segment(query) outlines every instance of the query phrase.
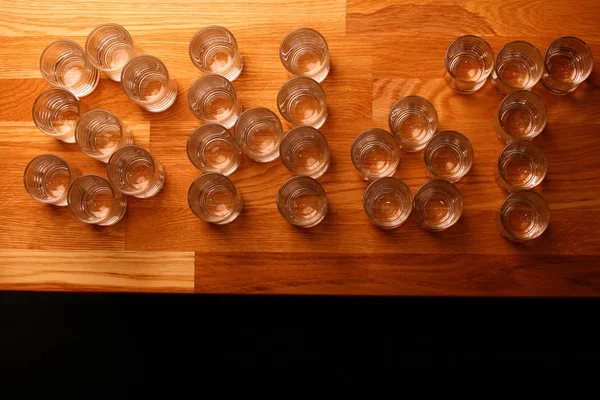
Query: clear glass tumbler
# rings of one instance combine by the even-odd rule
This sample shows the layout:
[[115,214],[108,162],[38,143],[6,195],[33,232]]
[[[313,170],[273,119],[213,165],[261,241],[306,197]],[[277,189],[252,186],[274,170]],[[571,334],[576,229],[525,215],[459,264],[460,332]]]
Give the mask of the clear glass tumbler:
[[516,140],[508,143],[499,155],[498,162],[498,167],[496,179],[500,187],[510,192],[514,191],[530,189],[541,183],[545,177],[547,170],[547,159],[543,149],[530,141],[522,140]]
[[125,213],[127,204],[126,196],[117,190],[104,178],[98,175],[87,174],[80,177],[71,184],[68,193],[68,203],[69,209],[74,216],[79,220],[86,223],[104,226],[114,225],[121,220]]
[[189,159],[194,166],[203,171],[208,172],[217,172],[227,176],[231,174],[239,167],[241,160],[241,151],[237,143],[234,138],[225,127],[217,124],[205,124],[195,129],[188,138],[186,146],[186,151]]
[[51,88],[41,93],[35,101],[32,110],[32,118],[35,124],[41,132],[60,140],[69,143],[75,142],[75,127],[80,116],[85,113],[86,107],[70,91],[60,88]]
[[113,153],[108,161],[107,170],[107,175],[110,182],[116,189],[125,194],[140,198],[147,198],[155,195],[160,191],[164,184],[165,180],[165,175],[164,166],[147,151],[139,146],[129,145],[121,148]]
[[315,226],[323,220],[327,213],[328,205],[325,192],[323,188],[317,181],[312,178],[304,176],[297,176],[289,179],[281,186],[278,192],[276,200],[279,212],[290,224],[303,228],[307,228]]
[[484,85],[494,66],[494,58],[492,49],[486,40],[478,36],[466,35],[457,38],[451,42],[446,51],[445,56],[445,79],[447,83],[452,89],[465,94],[476,92]]
[[234,81],[241,73],[243,66],[243,60],[234,35],[224,27],[214,25],[204,27],[197,31],[190,42],[189,49],[189,53],[192,63],[202,72],[222,75],[230,81]]
[[95,67],[106,74],[109,79],[119,82],[121,79],[121,73],[123,68],[131,58],[139,54],[135,47],[132,37],[126,29],[120,25],[112,23],[106,23],[98,26],[91,31],[87,38],[85,46],[85,50],[90,60]]
[[188,105],[191,112],[198,118],[206,122],[217,123],[228,129],[234,126],[242,111],[242,105],[234,87],[228,79],[222,76],[213,74],[209,74],[201,77],[194,81],[190,87],[188,94]]
[[283,118],[293,126],[311,126],[318,129],[323,125],[327,118],[327,112],[326,95],[321,85],[313,79],[301,76],[290,79],[280,88],[277,98],[278,109]]
[[423,149],[436,132],[438,121],[438,117],[434,106],[425,98],[418,96],[407,96],[396,102],[391,108],[388,121],[391,132],[398,138],[400,147],[405,151],[412,152]]
[[544,60],[545,68],[544,74],[542,80],[545,86],[554,94],[566,94],[575,90],[583,81],[589,77],[593,68],[593,56],[590,47],[582,40],[575,37],[562,37],[553,41],[546,51]]
[[160,59],[150,55],[141,55],[131,59],[123,68],[121,75],[121,86],[128,97],[149,112],[160,112],[165,110],[172,106],[176,99],[178,90],[176,81],[170,78],[166,67]]
[[353,142],[351,150],[351,157],[354,166],[363,178],[368,181],[378,179],[384,177],[393,175],[397,168],[400,158],[400,150],[398,142],[394,136],[385,130],[375,128],[371,128],[359,134]]
[[133,137],[130,129],[113,114],[111,112],[103,110],[91,110],[79,118],[75,130],[75,136],[76,142],[82,152],[94,158],[106,163],[112,154],[118,149],[126,145],[133,144]]
[[435,135],[428,143],[424,151],[425,164],[431,178],[455,182],[459,180],[468,173],[473,163],[474,155],[474,151],[471,143],[467,137],[455,131],[442,131]]
[[207,173],[196,178],[189,188],[188,195],[188,204],[193,213],[200,219],[206,222],[220,225],[229,223],[233,221],[240,215],[242,208],[242,196],[231,180],[227,177],[218,173]]
[[491,75],[491,81],[497,91],[502,94],[506,95],[516,90],[530,90],[540,79],[544,70],[544,61],[542,56],[538,49],[533,45],[524,41],[514,41],[508,43],[501,48],[496,57],[495,65]]
[[43,154],[32,159],[25,168],[23,179],[25,188],[31,197],[40,202],[60,206],[67,206],[67,192],[70,185],[75,179],[81,175],[79,168],[70,164],[58,156],[51,154]]
[[541,133],[546,126],[547,116],[547,109],[543,100],[538,94],[528,91],[515,91],[505,97],[502,101],[494,121],[494,125],[497,135],[502,142],[506,143],[512,140],[531,140]]
[[301,75],[309,77],[318,82],[322,82],[328,74],[330,69],[330,62],[328,45],[325,39],[320,33],[313,29],[309,28],[298,28],[288,33],[283,39],[280,46],[279,53],[282,64],[292,75]]
[[269,162],[279,157],[279,149],[281,141],[283,137],[283,127],[277,115],[267,108],[255,107],[244,111],[240,116],[235,126],[234,132],[234,136],[243,153],[252,159],[258,162]]
[[547,229],[550,218],[550,211],[547,202],[537,193],[530,191],[518,191],[508,195],[504,201],[497,215],[497,226],[503,236],[512,241],[521,242],[537,238]]
[[433,180],[424,184],[419,188],[414,197],[414,207],[418,223],[425,229],[432,231],[442,231],[454,225],[461,217],[463,210],[463,200],[459,191],[452,183],[441,180]]
[[363,204],[366,214],[374,225],[380,228],[387,229],[393,229],[398,227],[403,224],[412,212],[413,204],[413,199],[409,188],[404,182],[396,178],[390,177],[385,177],[372,182],[367,188],[364,194],[363,200]]
[[316,179],[323,175],[328,169],[330,162],[330,152],[327,140],[323,134],[317,129],[310,127],[298,127],[289,131],[284,137],[280,146],[280,155],[283,163],[289,171],[295,175],[304,176],[308,176]]
[[67,40],[60,40],[52,43],[46,47],[41,56],[40,61],[40,71],[43,78],[49,83],[54,86],[58,86],[68,90],[80,98],[90,94],[97,86],[99,79],[99,73],[89,59],[84,51],[77,43]]

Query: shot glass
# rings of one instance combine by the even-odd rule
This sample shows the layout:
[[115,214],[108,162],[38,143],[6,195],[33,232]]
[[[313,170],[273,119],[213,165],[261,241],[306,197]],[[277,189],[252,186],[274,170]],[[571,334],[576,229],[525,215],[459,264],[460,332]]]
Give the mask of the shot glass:
[[562,37],[553,41],[546,51],[544,59],[545,69],[542,79],[544,84],[550,92],[561,95],[569,93],[575,90],[591,73],[593,66],[593,56],[590,47],[583,41],[575,37]]
[[128,97],[149,112],[160,112],[165,110],[172,106],[176,99],[178,90],[176,81],[170,78],[166,67],[160,59],[150,55],[140,55],[129,60],[122,70],[121,75],[121,86]]
[[147,198],[155,195],[160,191],[164,184],[165,180],[165,174],[163,165],[157,160],[146,150],[138,146],[133,145],[129,145],[121,148],[113,153],[108,161],[107,170],[107,175],[110,182],[116,189],[125,194],[140,198]]
[[316,179],[323,175],[328,169],[330,162],[330,152],[327,140],[323,134],[317,129],[310,127],[299,127],[291,130],[284,136],[280,146],[280,155],[283,163],[292,174],[300,176],[307,176]]
[[512,241],[517,242],[521,242],[537,238],[547,229],[550,218],[550,211],[547,203],[541,195],[531,191],[518,191],[508,195],[504,201],[497,215],[497,226],[503,236]]
[[60,88],[51,88],[41,93],[35,101],[32,110],[32,119],[40,131],[46,134],[64,142],[71,143],[75,142],[75,127],[80,116],[85,113],[86,107],[70,91]]
[[43,154],[32,159],[25,168],[23,179],[25,188],[30,196],[37,201],[58,206],[66,206],[68,188],[81,174],[80,170],[75,166],[70,164],[63,159],[53,154]]
[[133,137],[130,129],[113,114],[111,112],[103,110],[91,110],[79,118],[75,130],[75,137],[77,145],[84,154],[106,163],[112,154],[118,149],[127,145],[133,144]]
[[186,151],[189,159],[194,166],[203,171],[208,172],[216,172],[226,176],[231,174],[239,167],[241,160],[241,151],[233,136],[223,126],[216,124],[205,124],[195,129],[188,138],[186,146]]
[[446,51],[445,56],[445,79],[447,84],[453,89],[458,92],[467,94],[476,92],[484,85],[493,68],[494,62],[493,51],[488,42],[478,36],[466,35],[457,38],[451,42]]
[[409,188],[404,182],[396,178],[390,177],[385,177],[372,182],[367,188],[364,194],[363,200],[363,204],[366,214],[374,225],[383,229],[393,229],[402,225],[412,212],[413,204],[413,199]]
[[429,175],[433,179],[437,179],[446,180],[450,182],[456,182],[466,175],[471,168],[473,162],[474,154],[472,145],[468,138],[458,132],[452,131],[442,131],[435,135],[428,143],[424,151],[424,159]]
[[213,74],[208,74],[197,79],[190,87],[188,94],[188,105],[191,112],[199,119],[211,123],[217,123],[228,129],[234,125],[240,116],[242,109],[242,105],[234,87],[228,79],[222,76]]
[[505,97],[502,101],[494,121],[494,125],[497,135],[502,142],[506,143],[512,140],[531,140],[541,133],[546,126],[547,116],[547,111],[546,106],[543,100],[538,94],[528,91],[515,91]]
[[91,31],[87,38],[85,46],[85,50],[91,63],[99,70],[105,72],[108,78],[114,81],[120,82],[122,70],[129,60],[141,53],[135,47],[132,37],[126,29],[118,24],[110,23],[106,23],[98,26]]
[[303,228],[309,228],[315,226],[321,222],[327,213],[328,207],[325,190],[317,181],[312,178],[304,176],[297,176],[289,179],[281,186],[278,192],[276,200],[279,212],[290,224]]
[[68,203],[69,209],[74,216],[79,220],[86,223],[104,226],[114,225],[121,220],[125,213],[127,204],[126,196],[117,190],[104,178],[98,175],[87,174],[80,177],[71,184],[68,193]]
[[280,46],[279,53],[282,64],[292,75],[301,75],[309,77],[318,82],[322,82],[328,74],[330,69],[330,62],[328,45],[325,39],[320,33],[313,29],[309,28],[298,28],[288,33],[283,39]]
[[393,175],[397,168],[400,158],[400,149],[396,138],[388,132],[381,129],[373,128],[360,133],[355,139],[351,148],[351,157],[354,166],[364,180],[370,181]]
[[461,217],[463,210],[463,199],[458,189],[451,183],[441,180],[433,180],[424,184],[419,188],[414,197],[414,207],[418,223],[426,230],[435,231],[442,231],[454,225]]
[[218,173],[211,172],[202,175],[195,179],[191,185],[188,192],[188,203],[190,208],[196,217],[206,222],[221,225],[229,223],[235,220],[241,212],[242,208],[242,196],[236,187],[230,179],[224,175]]
[[269,162],[279,157],[279,149],[281,141],[283,137],[283,128],[281,122],[275,113],[265,108],[259,107],[255,107],[244,111],[240,116],[235,126],[234,132],[234,136],[242,152],[252,159],[258,162]]
[[197,31],[190,42],[189,49],[189,53],[192,63],[202,72],[222,75],[230,81],[234,81],[241,73],[243,66],[243,60],[234,35],[224,27],[214,25],[204,27]]
[[61,87],[70,91],[76,96],[80,98],[90,94],[97,86],[99,79],[99,73],[87,56],[84,51],[77,43],[67,40],[60,40],[52,43],[46,47],[41,56],[40,61],[40,71],[43,78],[51,85]]
[[510,192],[530,189],[541,183],[545,177],[547,170],[547,159],[543,149],[530,141],[522,140],[516,140],[508,143],[499,155],[498,162],[498,167],[496,179],[500,187]]
[[508,43],[501,48],[496,57],[494,68],[491,75],[491,82],[499,93],[506,95],[517,90],[529,90],[541,79],[544,69],[544,63],[542,55],[534,45],[524,41],[514,41]]
[[388,121],[390,130],[396,137],[402,150],[409,152],[414,152],[423,149],[436,132],[438,121],[438,117],[434,106],[425,98],[418,96],[407,96],[396,102],[391,108]]
[[301,76],[290,79],[280,88],[277,98],[278,109],[283,118],[293,126],[310,126],[317,129],[321,127],[327,118],[327,108],[325,92],[319,83],[310,78]]

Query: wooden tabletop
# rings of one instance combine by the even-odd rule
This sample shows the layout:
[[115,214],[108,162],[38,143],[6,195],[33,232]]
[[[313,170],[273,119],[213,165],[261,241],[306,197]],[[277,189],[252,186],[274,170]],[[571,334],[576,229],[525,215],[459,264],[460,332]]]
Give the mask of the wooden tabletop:
[[[600,1],[588,0],[574,2],[538,0],[451,0],[429,1],[313,0],[309,1],[193,0],[132,2],[107,0],[1,1],[0,8],[0,289],[230,293],[563,296],[599,296],[600,286]],[[330,114],[322,129],[332,149],[332,164],[321,180],[330,204],[330,212],[320,225],[307,231],[290,226],[279,214],[274,200],[279,186],[291,176],[279,160],[260,165],[244,156],[240,169],[231,176],[246,201],[240,218],[227,226],[212,226],[197,219],[187,207],[187,187],[200,172],[185,157],[186,138],[200,123],[187,108],[187,90],[200,74],[188,57],[188,43],[197,29],[210,23],[226,26],[237,37],[245,68],[234,84],[245,108],[263,106],[276,111],[276,92],[289,76],[277,57],[280,40],[288,31],[305,25],[319,30],[330,44],[331,72],[324,82]],[[38,154],[52,152],[80,166],[83,172],[105,174],[105,165],[79,152],[76,144],[66,144],[40,133],[31,120],[33,99],[49,85],[42,79],[37,65],[43,48],[55,39],[72,39],[82,45],[91,29],[104,21],[123,24],[143,51],[161,58],[180,89],[174,107],[160,114],[147,113],[127,98],[117,83],[103,78],[95,92],[81,100],[91,108],[109,109],[133,128],[135,142],[149,149],[166,167],[166,183],[161,193],[150,199],[129,198],[127,215],[112,227],[91,226],[77,221],[65,207],[46,206],[31,199],[23,188],[22,175],[27,162]],[[546,151],[550,167],[545,181],[536,190],[548,200],[551,210],[551,223],[543,237],[519,245],[503,239],[495,225],[495,215],[506,194],[495,184],[493,172],[502,145],[493,130],[493,117],[502,98],[488,81],[481,91],[469,96],[455,93],[442,80],[444,50],[454,38],[465,33],[484,36],[496,51],[506,42],[518,39],[530,41],[543,53],[552,40],[563,35],[577,35],[591,46],[596,67],[590,78],[569,96],[553,96],[540,83],[533,89],[545,99],[549,112],[547,129],[534,140]],[[371,225],[361,205],[365,186],[350,162],[350,145],[357,134],[369,127],[387,128],[387,116],[392,103],[406,95],[423,95],[435,105],[439,116],[439,130],[457,130],[473,142],[476,160],[470,173],[457,184],[464,197],[464,214],[457,224],[443,233],[426,233],[411,217],[399,230],[383,231]],[[404,154],[395,176],[405,181],[413,192],[427,180],[422,152]]]

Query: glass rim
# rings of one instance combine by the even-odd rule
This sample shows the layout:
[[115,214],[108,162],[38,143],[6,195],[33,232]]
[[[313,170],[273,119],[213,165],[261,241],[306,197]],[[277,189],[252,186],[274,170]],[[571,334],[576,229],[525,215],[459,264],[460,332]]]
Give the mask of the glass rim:
[[190,144],[193,136],[197,132],[202,128],[207,128],[205,127],[214,128],[219,128],[226,132],[230,135],[235,143],[235,139],[233,136],[223,125],[216,123],[212,122],[208,122],[199,126],[192,130],[188,137],[186,141],[186,154],[189,160],[194,166],[198,168],[192,159],[190,155],[190,151],[191,147]]
[[447,47],[444,56],[444,60],[446,72],[448,72],[452,78],[458,81],[463,82],[468,82],[458,78],[457,78],[455,74],[449,69],[448,61],[448,52],[452,45],[459,40],[467,38],[473,38],[481,41],[487,48],[492,56],[492,66],[490,70],[493,70],[495,66],[495,57],[491,46],[488,41],[481,36],[469,34],[467,35],[463,35],[455,38]]
[[398,150],[400,150],[398,142],[394,135],[390,132],[380,128],[368,128],[357,135],[353,141],[351,146],[350,153],[351,159],[354,166],[356,170],[362,171],[362,169],[357,166],[356,162],[352,154],[357,143],[359,139],[365,135],[370,132],[383,132],[392,138],[394,143],[398,146]]
[[424,183],[418,188],[413,197],[415,201],[422,190],[428,186],[435,185],[441,185],[446,187],[446,189],[450,189],[451,191],[455,191],[458,196],[460,203],[461,207],[461,211],[459,217],[459,219],[462,214],[462,208],[464,205],[463,197],[461,192],[457,186],[453,183],[445,180],[437,179],[433,179]]
[[[508,183],[507,180],[507,176],[504,170],[501,165],[501,162],[505,153],[511,145],[523,145],[532,147],[535,151],[539,151],[542,157],[542,160],[547,163],[547,158],[545,152],[542,147],[530,140],[520,139],[516,139],[508,142],[503,148],[499,154],[497,161],[497,165],[498,171],[503,180]],[[540,181],[540,182],[544,179],[547,172],[545,172]],[[514,184],[509,184],[512,186]],[[527,190],[523,188],[522,190]]]
[[392,112],[396,107],[402,103],[412,99],[415,100],[424,101],[433,113],[433,117],[436,123],[436,128],[437,130],[438,116],[437,111],[432,103],[426,98],[422,96],[416,95],[409,95],[401,98],[394,102],[388,114],[388,127],[393,135],[392,122]]
[[[193,93],[192,88],[197,85],[203,80],[210,78],[215,78],[223,80],[231,86],[232,91],[234,95],[234,100],[237,105],[238,99],[237,92],[232,82],[224,76],[219,74],[212,73],[208,73],[201,76],[193,81],[189,87],[188,92],[188,107],[190,111],[195,116],[200,119],[205,120],[198,117],[195,110],[192,109],[192,99]],[[213,122],[206,122],[209,123],[215,123]],[[231,112],[234,112],[233,108]]]
[[261,111],[265,110],[277,119],[279,125],[281,129],[282,134],[283,132],[283,126],[280,119],[275,112],[266,107],[260,106],[256,106],[258,107],[254,107],[248,108],[241,113],[236,122],[234,128],[234,132],[236,131],[239,123],[243,116],[251,111],[261,110]]
[[109,69],[103,68],[101,64],[97,63],[95,59],[89,56],[88,46],[91,36],[99,30],[99,29],[107,27],[115,27],[123,31],[133,48],[133,39],[128,30],[121,25],[114,23],[110,22],[108,23],[103,23],[98,25],[90,31],[88,35],[84,46],[84,50],[90,61],[95,67],[104,71]]
[[152,55],[146,54],[141,54],[134,57],[129,60],[123,67],[120,76],[121,81],[120,82],[123,90],[127,96],[129,98],[135,102],[142,104],[148,103],[152,101],[134,99],[128,92],[125,88],[123,79],[126,69],[131,65],[133,61],[138,60],[142,58],[148,58],[152,59],[162,66],[164,69],[167,85],[170,79],[168,70],[165,64],[158,58]]
[[45,47],[40,56],[39,63],[39,69],[44,79],[46,79],[46,75],[43,73],[42,62],[47,51],[53,46],[60,43],[65,43],[71,45],[79,49],[84,57],[84,61],[89,59],[84,49],[76,42],[72,40],[68,39],[60,39],[51,42]]
[[[284,134],[279,145],[279,150],[282,163],[291,171],[293,169],[288,166],[288,163],[284,157],[281,157],[282,151],[282,147],[286,139],[290,137],[297,132],[301,130],[308,130],[320,137],[324,141],[325,145],[325,159],[323,165],[328,165],[331,159],[329,143],[325,135],[319,130],[311,126],[306,126],[302,126],[294,127]],[[301,175],[304,176],[310,176],[308,175]]]
[[[282,202],[281,200],[282,190],[288,186],[292,183],[296,181],[302,181],[308,180],[316,184],[320,191],[324,194],[323,199],[324,197],[324,204],[327,209],[328,203],[326,195],[326,192],[321,184],[315,179],[309,176],[302,176],[298,175],[287,179],[279,188],[277,194],[276,199],[276,203],[281,214],[284,215],[281,212]],[[288,221],[287,217],[283,217]]]
[[191,203],[192,198],[191,193],[193,188],[199,180],[209,178],[212,176],[214,177],[223,178],[234,188],[234,193],[236,202],[241,202],[237,187],[231,179],[227,176],[221,173],[212,171],[214,172],[206,172],[198,176],[193,180],[188,189],[187,197],[188,207],[197,218],[204,220],[204,218],[202,218],[197,214],[192,206],[192,201]]
[[104,109],[93,109],[88,111],[79,117],[74,129],[74,134],[75,142],[83,153],[89,155],[86,151],[83,150],[79,143],[77,132],[81,122],[84,117],[89,114],[94,113],[102,113],[107,114],[111,117],[118,123],[119,127],[120,138],[123,138],[124,133],[124,129],[122,121],[112,112]]
[[91,177],[98,179],[106,183],[106,184],[109,188],[111,191],[113,199],[114,198],[115,198],[122,193],[116,189],[108,179],[98,174],[83,174],[77,178],[71,182],[70,182],[68,191],[67,192],[67,199],[71,198],[70,197],[70,194],[74,185],[77,181]]
[[[457,136],[459,140],[461,140],[466,143],[471,156],[474,157],[474,149],[472,143],[469,138],[465,135],[457,131],[451,130],[443,130],[445,131],[440,131],[434,134],[427,144],[424,149],[424,159],[426,167],[431,173],[432,175],[437,176],[441,176],[435,172],[433,168],[428,161],[429,158],[428,149],[435,138],[442,134],[451,134]],[[467,174],[467,170],[461,177]],[[438,180],[444,180],[443,178]]]
[[[23,183],[25,188],[27,192],[33,199],[46,203],[48,202],[40,199],[41,198],[34,197],[32,193],[28,190],[27,185],[27,173],[31,167],[32,163],[39,158],[44,157],[50,157],[56,159],[67,166],[69,177],[69,189],[73,180],[73,172],[71,169],[71,165],[63,158],[55,154],[51,153],[44,153],[36,156],[29,161],[26,166],[24,170],[23,177]],[[68,194],[68,189],[65,193],[66,198]]]
[[543,57],[544,61],[544,68],[547,73],[551,72],[547,68],[546,60],[549,55],[549,51],[552,46],[558,41],[566,39],[573,40],[583,45],[589,52],[591,57],[590,58],[591,63],[590,64],[589,73],[580,81],[582,82],[590,76],[593,69],[594,63],[593,54],[590,46],[583,40],[577,37],[573,36],[563,36],[553,40],[547,47]]
[[151,161],[153,175],[156,171],[156,166],[157,162],[149,151],[142,147],[138,145],[132,144],[128,144],[114,151],[111,155],[107,161],[106,166],[107,176],[110,182],[110,174],[109,174],[111,162],[116,155],[120,152],[124,152],[124,151],[132,148],[136,150],[141,150],[147,158]]
[[44,133],[53,136],[62,136],[62,134],[55,134],[54,132],[50,132],[50,133],[46,131],[41,129],[39,125],[35,116],[35,112],[36,106],[40,100],[42,96],[48,93],[48,92],[52,92],[56,91],[65,93],[74,98],[77,105],[79,115],[81,111],[80,106],[80,99],[74,94],[70,91],[62,87],[51,87],[41,92],[36,98],[32,106],[31,115],[32,115],[32,119],[37,128]]
[[200,70],[207,73],[212,73],[212,71],[202,68],[197,64],[192,55],[192,44],[198,35],[204,31],[210,29],[215,29],[215,28],[223,30],[230,34],[233,40],[234,48],[235,46],[236,53],[239,53],[239,49],[238,45],[237,40],[233,34],[229,29],[225,27],[220,25],[213,24],[211,25],[207,25],[197,30],[192,37],[189,43],[188,48],[188,53],[191,60],[194,66],[195,66]]
[[514,197],[521,196],[530,196],[536,198],[537,200],[541,200],[540,204],[544,207],[544,211],[550,214],[550,208],[548,203],[543,196],[536,192],[532,190],[517,190],[507,195],[503,201],[498,212],[499,212],[500,216],[500,222],[505,230],[511,234],[519,238],[523,235],[514,234],[512,230],[507,225],[503,217],[505,214],[505,207],[508,201]]
[[[277,106],[278,110],[282,116],[285,114],[281,108],[280,100],[279,98],[283,88],[287,86],[290,82],[295,81],[304,81],[308,80],[315,83],[319,89],[324,99],[325,105],[327,105],[327,96],[325,91],[321,84],[312,78],[308,76],[301,75],[297,75],[289,79],[281,85],[278,91],[277,96]],[[325,106],[316,118],[314,118],[317,122],[327,111],[327,106]],[[305,126],[304,124],[300,126]]]
[[[413,196],[411,191],[407,184],[402,180],[398,178],[391,176],[386,176],[388,177],[383,177],[370,182],[365,191],[363,195],[363,207],[366,212],[366,205],[367,195],[372,187],[376,184],[386,183],[382,181],[392,182],[401,186],[404,191],[405,189],[408,194],[408,201],[410,205],[411,213],[413,208]],[[373,218],[367,212],[367,216],[372,220],[380,221]],[[407,216],[405,220],[409,217]]]
[[[547,107],[544,100],[541,95],[529,90],[521,89],[512,92],[505,96],[502,100],[496,114],[501,127],[508,135],[512,137],[502,121],[501,114],[502,108],[506,102],[513,99],[518,96],[522,96],[526,97],[531,96],[537,100],[541,106],[540,115],[544,116],[544,123],[541,129],[540,128],[540,132],[544,129],[547,123]],[[512,139],[515,140],[521,140],[519,139]]]
[[308,27],[300,27],[292,30],[287,33],[283,38],[280,43],[279,50],[279,57],[282,64],[286,70],[295,75],[300,76],[307,76],[305,75],[299,75],[288,67],[284,61],[282,55],[282,48],[284,43],[289,36],[300,31],[309,31],[317,34],[322,40],[325,45],[326,51],[326,57],[325,61],[323,65],[326,65],[330,60],[329,51],[329,47],[327,41],[321,33],[315,29]]

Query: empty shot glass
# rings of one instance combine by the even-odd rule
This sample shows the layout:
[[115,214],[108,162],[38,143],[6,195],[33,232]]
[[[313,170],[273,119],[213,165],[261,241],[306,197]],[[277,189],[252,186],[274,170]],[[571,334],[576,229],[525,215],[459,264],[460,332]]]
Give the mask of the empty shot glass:
[[300,176],[308,176],[316,179],[323,175],[328,169],[330,162],[330,152],[327,140],[323,134],[317,129],[310,127],[298,127],[289,131],[284,137],[280,146],[280,155],[283,163],[292,174]]
[[243,61],[242,56],[238,48],[237,42],[233,34],[225,28],[220,26],[213,25],[204,27],[197,31],[190,42],[189,49],[189,53],[192,63],[202,72],[222,75],[230,81],[234,81],[241,73],[243,66]]
[[547,116],[547,109],[543,100],[538,94],[528,91],[514,91],[502,100],[494,121],[494,125],[497,135],[501,141],[506,143],[512,140],[531,140],[541,133],[546,126]]
[[297,176],[289,179],[280,187],[277,196],[276,201],[280,214],[291,224],[303,228],[307,228],[315,226],[323,220],[327,213],[328,205],[325,192],[323,188],[317,181],[312,178],[304,176]]
[[491,76],[491,81],[497,91],[502,94],[506,95],[516,90],[529,90],[541,79],[544,69],[544,61],[542,56],[538,49],[533,45],[524,41],[514,41],[506,44],[499,50]]
[[132,145],[127,145],[114,152],[109,159],[107,167],[107,175],[110,182],[116,189],[125,194],[140,198],[147,198],[155,195],[160,191],[164,184],[165,180],[165,175],[164,166],[157,160],[146,150],[138,146]]
[[351,156],[353,164],[356,169],[363,178],[368,181],[375,180],[384,177],[393,175],[397,168],[400,158],[400,149],[396,138],[391,134],[383,129],[371,128],[359,134],[355,139],[351,148]]
[[225,127],[217,124],[205,124],[195,129],[188,138],[186,146],[186,151],[189,159],[194,166],[203,171],[208,172],[217,172],[227,176],[233,173],[239,167],[241,160],[241,151],[237,143],[234,138]]
[[590,47],[582,40],[575,37],[562,37],[553,41],[547,49],[545,55],[544,61],[545,69],[542,80],[549,91],[555,94],[566,94],[575,90],[583,81],[589,77],[593,68],[593,56]]
[[463,210],[463,200],[459,191],[452,183],[441,180],[433,180],[424,184],[419,188],[414,197],[414,208],[418,222],[424,229],[432,231],[442,231],[454,225],[461,217]]
[[133,137],[130,129],[113,114],[111,112],[103,110],[91,110],[79,118],[75,130],[75,137],[77,145],[84,154],[106,163],[114,151],[126,145],[133,144]]
[[393,229],[398,227],[403,224],[412,212],[413,204],[413,199],[409,188],[404,182],[396,178],[390,177],[385,177],[372,182],[367,188],[364,194],[363,200],[363,204],[366,214],[374,225],[383,229]]
[[241,212],[242,208],[242,196],[236,187],[230,179],[224,175],[217,173],[207,173],[196,178],[189,188],[188,195],[188,203],[190,208],[196,217],[206,222],[220,225],[229,223],[235,220]]
[[446,51],[445,56],[445,81],[452,89],[465,94],[472,93],[480,89],[485,83],[493,68],[494,62],[493,51],[488,42],[478,36],[466,35],[457,38],[451,42]]
[[425,98],[418,96],[407,96],[397,101],[392,107],[390,111],[388,122],[391,132],[396,136],[403,151],[413,152],[423,149],[436,132],[438,121],[437,113],[433,105]]
[[325,92],[320,84],[311,78],[301,76],[290,79],[280,88],[277,98],[278,109],[285,120],[289,122],[292,126],[311,126],[318,129],[322,126],[327,118],[327,108]]
[[80,116],[85,113],[86,107],[78,100],[76,96],[69,91],[61,88],[51,88],[41,93],[36,99],[32,108],[32,119],[40,131],[59,140],[69,143],[75,142],[75,127]]
[[242,105],[234,87],[228,79],[222,76],[214,74],[209,74],[201,77],[194,81],[190,87],[188,94],[188,105],[191,112],[198,118],[206,122],[217,123],[228,129],[232,127],[238,119],[242,111]]
[[126,196],[117,190],[104,178],[98,175],[87,174],[80,177],[71,184],[68,193],[68,203],[69,209],[74,216],[79,220],[86,223],[104,226],[114,225],[121,220],[125,213],[127,204]]
[[121,73],[123,68],[131,58],[132,58],[140,53],[135,47],[132,37],[126,29],[120,25],[112,23],[106,23],[98,26],[91,31],[87,38],[85,45],[85,50],[91,62],[96,68],[105,73],[109,79],[119,82],[121,79]]
[[452,182],[456,182],[468,173],[473,163],[474,153],[472,145],[468,138],[458,132],[452,131],[442,131],[435,135],[428,143],[424,151],[424,158],[426,167],[431,178],[445,180]]
[[39,66],[42,77],[49,83],[54,86],[58,86],[68,90],[80,98],[90,94],[97,86],[99,79],[99,72],[91,62],[82,48],[75,42],[68,40],[60,40],[52,43],[46,47],[41,56]]
[[234,132],[234,136],[242,152],[255,161],[260,162],[269,162],[279,157],[279,149],[281,141],[283,137],[283,128],[281,122],[275,113],[266,108],[260,107],[254,107],[243,112],[240,116],[235,126]]
[[522,140],[516,140],[508,143],[499,155],[496,179],[500,187],[510,192],[514,191],[530,189],[540,184],[543,180],[547,171],[547,158],[542,148],[530,141]]
[[541,195],[531,191],[518,191],[508,195],[504,201],[497,215],[497,226],[503,236],[512,241],[521,242],[537,238],[547,229],[550,218],[550,212],[548,204]]
[[292,75],[301,75],[309,77],[318,82],[322,82],[328,74],[330,69],[330,62],[328,45],[325,39],[320,33],[313,29],[309,28],[298,28],[288,33],[283,39],[280,46],[279,53],[282,64]]
[[25,188],[30,196],[36,200],[43,203],[59,206],[67,206],[67,190],[74,180],[82,174],[76,166],[70,164],[60,157],[52,154],[43,154],[32,159],[25,168],[23,179]]
[[155,57],[150,55],[140,55],[129,60],[122,70],[121,75],[121,86],[128,97],[149,112],[161,112],[172,106],[176,99],[178,90],[176,81],[170,78],[167,68],[162,61]]

